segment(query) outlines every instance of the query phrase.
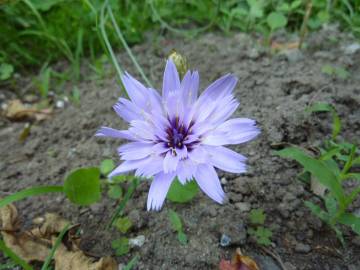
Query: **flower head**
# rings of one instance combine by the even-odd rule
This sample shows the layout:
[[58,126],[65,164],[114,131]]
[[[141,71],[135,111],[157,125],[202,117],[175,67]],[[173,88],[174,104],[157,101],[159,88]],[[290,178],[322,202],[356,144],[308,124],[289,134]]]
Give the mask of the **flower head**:
[[110,173],[109,177],[135,170],[135,175],[149,178],[153,178],[148,196],[147,205],[147,210],[160,210],[172,181],[177,177],[182,184],[195,179],[202,191],[218,203],[224,203],[225,195],[214,167],[232,173],[242,173],[246,171],[245,157],[223,146],[225,145],[238,144],[251,140],[260,133],[254,120],[243,118],[229,119],[239,105],[232,92],[237,82],[236,78],[230,74],[223,76],[206,88],[198,98],[199,78],[198,72],[188,71],[181,82],[175,64],[169,59],[166,64],[163,81],[162,95],[161,97],[155,89],[147,88],[127,73],[122,77],[122,81],[128,93],[130,100],[121,97],[113,107],[117,114],[127,122],[130,126],[128,130],[118,130],[103,126],[95,135],[129,140],[130,142],[117,148],[123,162]]

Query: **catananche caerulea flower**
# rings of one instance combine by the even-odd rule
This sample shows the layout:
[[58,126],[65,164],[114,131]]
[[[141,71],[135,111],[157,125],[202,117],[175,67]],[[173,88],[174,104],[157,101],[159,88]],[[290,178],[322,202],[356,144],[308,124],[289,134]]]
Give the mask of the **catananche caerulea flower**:
[[258,135],[259,131],[254,120],[243,118],[229,119],[239,105],[232,92],[237,82],[236,78],[230,74],[221,77],[205,89],[198,98],[199,76],[197,71],[193,72],[188,71],[181,82],[174,63],[168,59],[163,78],[162,96],[155,90],[144,86],[130,75],[126,74],[121,78],[130,99],[120,98],[114,108],[117,114],[127,122],[130,126],[128,130],[118,130],[103,126],[95,135],[129,140],[130,142],[119,147],[118,151],[123,162],[110,173],[109,177],[135,170],[135,175],[149,178],[153,177],[147,200],[147,210],[160,210],[172,181],[177,177],[183,185],[188,181],[195,179],[202,191],[215,201],[219,203],[224,203],[225,195],[214,167],[232,173],[242,173],[246,171],[245,157],[223,146],[248,142]]

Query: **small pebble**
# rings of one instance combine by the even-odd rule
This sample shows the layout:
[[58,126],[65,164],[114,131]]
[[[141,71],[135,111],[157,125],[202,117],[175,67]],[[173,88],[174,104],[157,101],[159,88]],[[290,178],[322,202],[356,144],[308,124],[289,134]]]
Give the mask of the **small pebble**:
[[129,239],[129,246],[132,247],[142,247],[144,245],[145,241],[145,237],[144,235],[140,235],[134,238]]
[[360,44],[356,43],[352,43],[354,44],[351,44],[344,48],[344,50],[345,54],[350,55],[356,53],[359,49],[360,51]]
[[97,214],[98,214],[102,213],[104,209],[104,205],[99,203],[95,203],[97,204],[92,204],[90,207],[90,208],[92,212],[92,213]]
[[301,253],[309,253],[311,250],[311,246],[306,244],[301,243],[297,243],[295,247],[295,251]]
[[223,247],[225,247],[229,246],[231,242],[231,238],[225,234],[222,234],[220,241],[220,245]]
[[236,204],[235,202],[235,207],[241,211],[244,212],[249,212],[251,209],[251,204],[250,204],[246,202],[237,202]]
[[56,107],[60,109],[64,108],[65,104],[66,103],[62,100],[57,100],[56,103]]

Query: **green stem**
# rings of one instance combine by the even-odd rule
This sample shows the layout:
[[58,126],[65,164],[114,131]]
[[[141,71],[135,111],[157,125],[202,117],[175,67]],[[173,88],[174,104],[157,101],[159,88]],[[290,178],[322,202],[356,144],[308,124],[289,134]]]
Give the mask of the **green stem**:
[[51,193],[58,192],[62,193],[63,191],[63,186],[42,186],[38,187],[34,187],[22,190],[6,197],[4,199],[0,200],[0,208],[5,206],[16,201],[18,201],[28,197],[40,195],[47,193]]
[[149,87],[153,88],[152,84],[150,82],[145,74],[143,70],[138,63],[136,59],[128,45],[118,25],[115,19],[110,5],[107,5],[108,14],[109,14],[111,20],[119,39],[121,42],[132,61],[136,68],[139,72],[142,77]]
[[131,184],[131,185],[128,189],[123,199],[120,203],[115,211],[110,221],[107,226],[107,230],[108,229],[112,226],[115,221],[125,208],[126,204],[131,197],[137,187],[139,183],[138,179],[136,178],[134,178],[134,179]]
[[355,156],[356,151],[356,147],[354,144],[352,148],[351,149],[351,153],[350,151],[349,157],[345,165],[344,166],[344,167],[340,174],[340,179],[341,179],[345,176],[352,166],[353,160]]
[[104,26],[106,21],[105,14],[105,8],[107,4],[107,1],[105,1],[101,9],[100,18],[100,31],[103,39],[105,43],[107,49],[110,55],[110,57],[115,68],[117,72],[118,76],[121,82],[121,79],[123,72],[122,68],[121,68],[116,59],[116,57],[108,38],[105,28],[105,26]]
[[42,270],[48,270],[48,268],[54,255],[62,240],[66,232],[69,230],[70,224],[67,224],[60,233],[53,246],[41,269]]

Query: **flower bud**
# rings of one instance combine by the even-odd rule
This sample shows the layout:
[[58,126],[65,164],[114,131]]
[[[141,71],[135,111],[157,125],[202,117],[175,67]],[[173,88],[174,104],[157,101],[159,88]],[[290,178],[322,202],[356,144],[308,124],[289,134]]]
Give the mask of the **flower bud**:
[[174,50],[172,50],[172,51],[168,57],[168,59],[171,59],[174,63],[176,67],[180,77],[180,79],[182,79],[186,73],[189,68],[188,65],[186,58]]

